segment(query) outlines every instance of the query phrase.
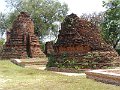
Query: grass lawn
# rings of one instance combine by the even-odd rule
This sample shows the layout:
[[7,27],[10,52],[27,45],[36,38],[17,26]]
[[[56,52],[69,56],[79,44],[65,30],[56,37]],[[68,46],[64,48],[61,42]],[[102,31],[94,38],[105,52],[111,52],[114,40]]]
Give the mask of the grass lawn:
[[9,61],[0,61],[0,90],[120,90],[120,86],[118,86],[107,84],[102,83],[94,81],[95,80],[86,79],[86,77],[84,76],[67,76],[61,75],[48,71],[34,70],[36,69],[24,68],[20,67],[13,64]]

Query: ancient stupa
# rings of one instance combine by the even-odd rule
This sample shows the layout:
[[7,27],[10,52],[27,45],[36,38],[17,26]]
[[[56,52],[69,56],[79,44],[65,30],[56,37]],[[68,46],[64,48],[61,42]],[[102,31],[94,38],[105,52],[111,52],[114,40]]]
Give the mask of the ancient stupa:
[[[107,66],[111,66],[115,60],[114,60],[118,55],[116,51],[102,39],[99,28],[90,22],[85,20],[80,19],[76,14],[71,14],[66,17],[61,25],[61,30],[59,32],[58,39],[56,43],[55,43],[53,47],[54,47],[55,55],[57,63],[63,63],[66,61],[62,60],[66,54],[67,60],[75,60],[76,64],[77,64],[83,68],[101,68]],[[62,56],[63,58],[61,58]]]
[[34,24],[32,20],[29,15],[25,12],[21,12],[20,15],[18,15],[16,20],[13,23],[13,24],[12,28],[8,31],[7,32],[7,40],[4,46],[1,54],[1,58],[7,58],[5,59],[16,58],[28,58],[28,57],[32,58],[41,57],[45,56],[42,51],[41,51],[38,37],[34,34]]

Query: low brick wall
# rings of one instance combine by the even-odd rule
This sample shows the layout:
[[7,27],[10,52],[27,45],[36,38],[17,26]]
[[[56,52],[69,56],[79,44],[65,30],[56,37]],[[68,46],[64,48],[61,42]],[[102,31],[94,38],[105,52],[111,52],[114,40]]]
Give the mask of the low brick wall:
[[[112,72],[106,72],[107,70],[92,70],[92,71],[87,71],[85,72],[87,78],[93,79],[97,81],[99,81],[104,83],[107,83],[107,84],[120,85],[120,74],[112,73]],[[118,70],[118,69],[109,69],[109,70]],[[119,70],[120,70],[120,69]]]
[[47,58],[32,58],[28,59],[12,59],[11,62],[13,62],[15,64],[23,67],[33,65],[40,65],[38,66],[42,65],[46,66],[47,62],[48,62]]

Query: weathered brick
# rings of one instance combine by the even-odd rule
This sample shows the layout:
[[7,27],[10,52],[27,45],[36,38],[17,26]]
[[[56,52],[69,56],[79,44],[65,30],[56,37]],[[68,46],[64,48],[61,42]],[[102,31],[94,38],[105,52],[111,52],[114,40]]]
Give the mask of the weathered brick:
[[20,15],[19,14],[17,18],[13,23],[13,24],[12,28],[8,31],[7,32],[7,40],[3,48],[3,52],[1,54],[1,58],[8,58],[6,59],[15,58],[24,58],[31,57],[29,58],[41,57],[45,56],[42,51],[41,51],[38,37],[34,34],[34,24],[32,20],[29,15],[25,12],[21,12]]
[[[54,51],[55,52],[54,55],[56,57],[56,61],[58,61],[58,63],[65,63],[63,62],[62,62],[65,57],[64,58],[60,58],[65,54],[67,55],[66,60],[68,60],[72,58],[72,60],[76,60],[77,63],[80,67],[80,65],[84,68],[94,68],[92,67],[98,68],[102,68],[102,67],[111,65],[115,60],[116,62],[114,63],[119,63],[120,58],[117,62],[115,58],[116,57],[118,57],[118,55],[116,51],[108,44],[103,40],[100,34],[100,29],[96,26],[90,22],[85,20],[80,19],[77,15],[73,14],[70,15],[68,15],[62,23],[61,26],[61,30],[59,32],[58,38],[57,42],[53,45]],[[88,65],[88,66],[86,65],[87,63]],[[104,66],[103,64],[104,62]]]

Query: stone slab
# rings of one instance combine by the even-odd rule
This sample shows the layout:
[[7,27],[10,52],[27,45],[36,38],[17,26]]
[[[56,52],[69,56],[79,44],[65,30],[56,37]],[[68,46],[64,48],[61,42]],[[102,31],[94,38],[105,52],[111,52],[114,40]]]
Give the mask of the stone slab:
[[120,70],[120,69],[105,69],[107,70],[103,69],[105,70],[94,70],[86,71],[85,73],[87,78],[96,80],[97,81],[103,82],[104,83],[116,85],[120,85],[120,74],[113,73],[111,72],[106,72],[109,70]]
[[38,69],[45,69],[46,67],[47,62],[48,62],[47,58],[32,58],[28,59],[13,59],[10,61],[17,65],[24,67],[30,67]]

